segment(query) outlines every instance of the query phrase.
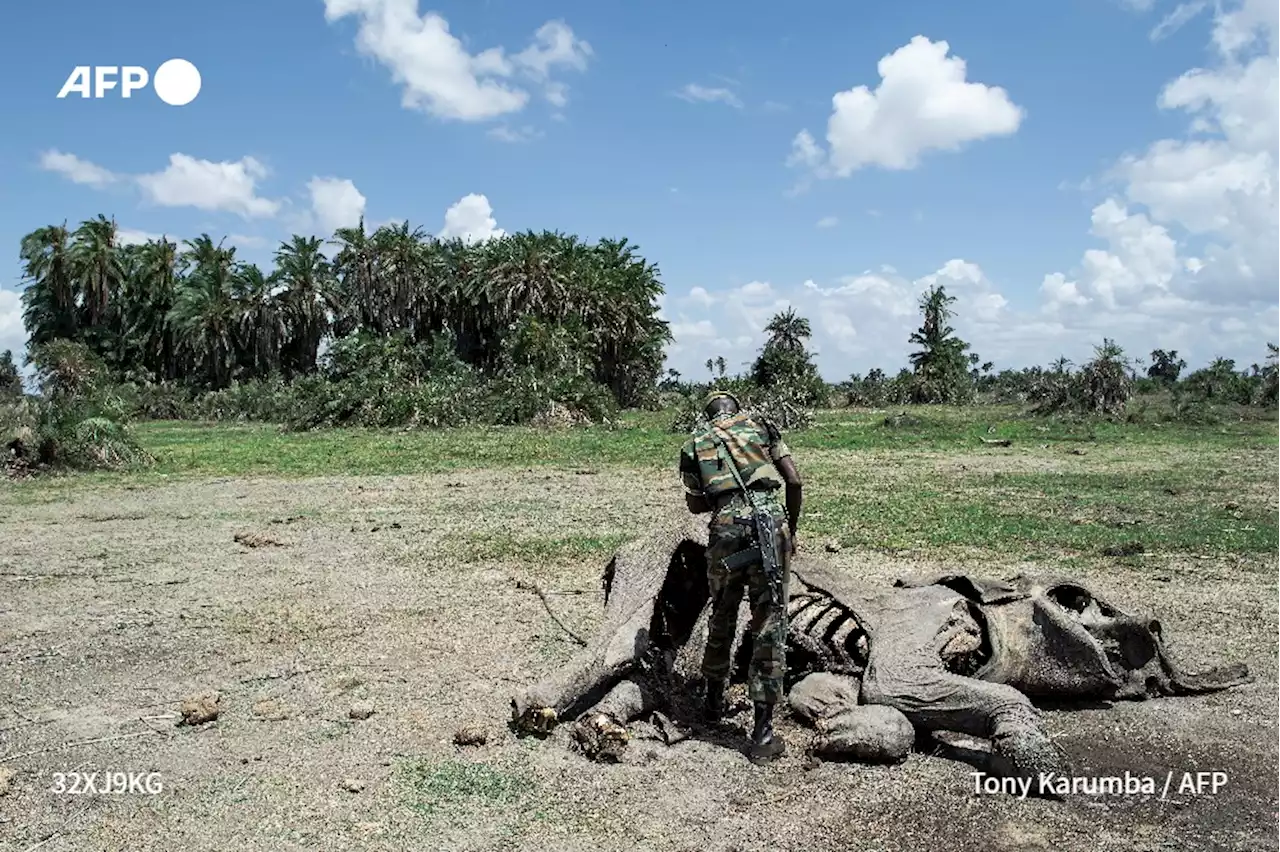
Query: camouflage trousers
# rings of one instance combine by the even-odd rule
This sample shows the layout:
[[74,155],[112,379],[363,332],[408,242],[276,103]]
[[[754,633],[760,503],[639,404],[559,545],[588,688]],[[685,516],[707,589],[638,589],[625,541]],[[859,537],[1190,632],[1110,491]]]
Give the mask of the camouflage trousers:
[[750,507],[734,503],[718,511],[709,525],[708,576],[712,608],[702,670],[703,675],[710,683],[728,680],[732,666],[731,657],[743,593],[747,593],[751,612],[749,641],[753,644],[749,672],[749,693],[752,701],[777,704],[783,698],[786,661],[787,606],[790,562],[790,542],[785,510],[775,501],[764,503],[778,518],[781,586],[778,605],[773,603],[768,577],[759,562],[734,569],[723,566],[724,557],[755,546],[754,528],[733,523],[733,517],[750,515]]

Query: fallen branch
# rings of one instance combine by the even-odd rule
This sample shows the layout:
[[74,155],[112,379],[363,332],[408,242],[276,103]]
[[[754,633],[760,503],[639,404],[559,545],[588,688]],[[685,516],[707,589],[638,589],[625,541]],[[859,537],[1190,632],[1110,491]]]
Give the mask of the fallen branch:
[[1011,446],[1012,442],[1010,439],[989,439],[982,437],[978,438],[983,444],[991,446],[1007,447]]
[[587,646],[588,642],[562,622],[551,607],[546,593],[536,584],[523,581],[516,579],[515,584],[517,589],[530,590],[538,596],[552,620],[558,626],[574,641],[581,646]]
[[148,735],[156,732],[153,728],[143,732],[137,732],[70,742],[59,745],[51,746],[26,752],[8,755],[0,758],[0,763],[3,763],[45,753],[87,745],[109,742]]

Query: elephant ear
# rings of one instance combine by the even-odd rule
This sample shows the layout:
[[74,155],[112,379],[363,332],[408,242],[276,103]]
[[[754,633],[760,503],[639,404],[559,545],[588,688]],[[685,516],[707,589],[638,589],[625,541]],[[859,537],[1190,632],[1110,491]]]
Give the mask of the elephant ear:
[[900,578],[894,582],[895,587],[904,588],[918,588],[936,585],[943,586],[977,603],[988,604],[1002,603],[1029,597],[1029,591],[1017,582],[1017,577],[1013,582],[988,578],[974,577],[964,574],[942,574]]

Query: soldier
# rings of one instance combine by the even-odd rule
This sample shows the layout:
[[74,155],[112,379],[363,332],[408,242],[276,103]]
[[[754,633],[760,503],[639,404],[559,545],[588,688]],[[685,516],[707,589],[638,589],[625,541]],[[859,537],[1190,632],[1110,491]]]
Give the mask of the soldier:
[[[796,531],[802,505],[802,485],[788,449],[775,425],[741,414],[738,400],[729,392],[715,391],[707,397],[704,410],[712,427],[688,441],[682,449],[679,468],[689,510],[695,514],[709,513],[708,577],[712,607],[702,672],[706,687],[704,716],[712,722],[724,717],[725,691],[731,666],[730,658],[744,586],[749,596],[753,644],[748,687],[755,711],[750,758],[756,763],[779,758],[786,746],[772,729],[773,710],[784,692],[787,592],[790,561],[796,547]],[[765,559],[752,516],[756,509],[766,512],[776,524],[776,557]],[[785,506],[777,497],[785,485]]]

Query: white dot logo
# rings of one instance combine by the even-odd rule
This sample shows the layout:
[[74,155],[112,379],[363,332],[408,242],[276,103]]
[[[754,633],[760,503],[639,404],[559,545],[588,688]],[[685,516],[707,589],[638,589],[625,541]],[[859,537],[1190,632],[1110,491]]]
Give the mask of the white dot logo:
[[174,58],[163,63],[155,71],[152,82],[155,93],[165,103],[174,106],[183,106],[195,99],[200,91],[202,82],[200,73],[194,64],[184,59]]

